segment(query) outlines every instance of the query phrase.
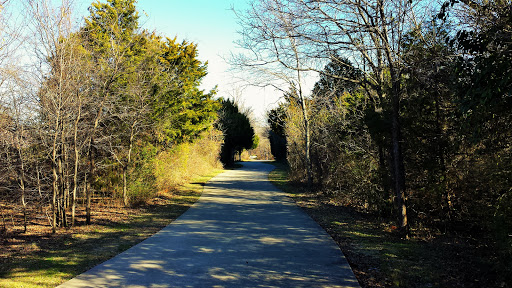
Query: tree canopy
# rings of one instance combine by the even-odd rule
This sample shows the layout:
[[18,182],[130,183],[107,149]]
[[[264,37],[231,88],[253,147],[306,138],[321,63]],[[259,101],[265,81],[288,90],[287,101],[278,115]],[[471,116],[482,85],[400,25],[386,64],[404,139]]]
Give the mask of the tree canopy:
[[[33,28],[36,54],[41,65],[35,65],[30,73],[37,74],[32,111],[27,112],[31,121],[22,121],[22,115],[9,115],[24,124],[24,138],[31,140],[18,150],[24,169],[13,170],[13,177],[0,180],[18,179],[26,187],[48,200],[51,206],[52,230],[74,224],[78,198],[84,198],[87,224],[91,223],[92,199],[98,194],[123,200],[124,205],[130,205],[155,192],[157,172],[155,159],[177,147],[194,141],[212,128],[220,105],[214,98],[216,89],[206,92],[199,88],[202,80],[207,74],[207,64],[197,59],[198,49],[196,44],[158,35],[141,28],[135,0],[119,0],[97,1],[91,4],[88,15],[78,29],[74,29],[71,8],[67,2],[57,8],[48,0],[29,0],[27,6]],[[17,85],[21,94],[30,94],[28,88]],[[12,159],[3,157],[2,164],[13,166]],[[21,193],[32,200],[38,196]]]

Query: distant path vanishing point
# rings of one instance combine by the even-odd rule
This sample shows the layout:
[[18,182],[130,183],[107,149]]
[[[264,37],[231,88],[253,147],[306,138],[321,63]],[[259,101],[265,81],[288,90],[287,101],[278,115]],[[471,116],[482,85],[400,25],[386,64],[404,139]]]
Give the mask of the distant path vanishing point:
[[237,170],[229,170],[213,178],[205,185],[203,195],[189,210],[168,226],[149,238],[119,255],[59,286],[63,288],[86,287],[359,287],[357,280],[341,251],[325,231],[296,205],[292,200],[268,181],[268,174],[275,166],[261,162],[244,162],[243,167]]

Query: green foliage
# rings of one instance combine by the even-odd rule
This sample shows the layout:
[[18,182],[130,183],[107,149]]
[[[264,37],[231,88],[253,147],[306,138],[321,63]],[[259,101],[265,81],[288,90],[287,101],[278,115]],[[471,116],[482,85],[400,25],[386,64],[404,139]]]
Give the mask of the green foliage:
[[[311,122],[311,157],[313,166],[314,180],[319,187],[332,197],[354,206],[375,211],[380,210],[384,213],[389,214],[390,206],[389,193],[384,193],[385,188],[382,179],[388,176],[381,170],[385,170],[380,161],[379,147],[385,146],[384,137],[388,132],[383,127],[385,120],[385,114],[375,108],[367,99],[363,87],[355,85],[354,81],[361,81],[362,73],[347,60],[342,60],[331,63],[325,67],[324,74],[315,86],[312,99],[308,103],[308,116]],[[286,107],[286,117],[279,117],[286,120],[286,124],[280,124],[275,129],[286,127],[286,138],[288,145],[288,160],[291,169],[290,176],[294,181],[303,181],[305,177],[305,165],[300,156],[304,144],[300,137],[303,133],[301,110],[296,103],[290,102]],[[276,109],[269,114],[270,117],[279,119],[278,113],[283,113]],[[271,124],[278,122],[274,120]]]
[[134,151],[135,158],[132,167],[130,167],[128,179],[128,192],[129,203],[134,206],[146,203],[150,199],[156,196],[156,184],[155,186],[156,179],[154,171],[155,169],[155,165],[154,160],[158,153],[158,148],[149,143],[141,141],[139,141],[135,144]]
[[231,166],[234,164],[234,157],[237,152],[240,154],[245,149],[250,149],[257,144],[255,140],[255,133],[253,128],[247,115],[240,112],[239,108],[235,102],[229,99],[221,99],[222,107],[219,111],[219,119],[216,125],[218,129],[222,131],[224,135],[224,143],[221,152],[221,160],[224,165]]
[[187,182],[196,177],[207,174],[216,169],[223,168],[219,161],[219,154],[222,140],[221,133],[216,130],[210,130],[202,133],[200,137],[191,142],[185,142],[166,149],[158,148],[149,143],[139,142],[135,145],[134,154],[137,155],[133,162],[129,172],[129,203],[133,206],[144,204],[161,193],[171,193],[179,186]]
[[138,21],[139,17],[135,5],[136,0],[108,0],[105,4],[98,1],[92,3],[90,9],[89,7],[90,16],[85,19],[85,28],[89,31],[95,31],[101,33],[90,39],[103,40],[107,40],[109,35],[122,35],[122,37],[116,37],[116,38],[128,40],[132,37],[133,34],[139,27]]
[[450,199],[454,193],[453,178],[456,174],[458,160],[455,154],[461,140],[455,132],[459,124],[457,119],[455,95],[452,86],[455,81],[453,74],[454,65],[450,60],[454,51],[446,45],[445,40],[447,33],[446,27],[434,22],[420,29],[414,30],[408,34],[404,43],[404,58],[411,67],[404,81],[408,94],[402,102],[403,120],[403,135],[407,140],[404,144],[404,156],[408,175],[408,186],[410,190],[409,202],[411,209],[411,219],[431,227],[448,219],[461,216],[455,214]]
[[[507,203],[510,197],[512,157],[509,143],[511,139],[510,72],[511,66],[509,40],[509,9],[498,10],[500,3],[489,4],[495,21],[481,20],[471,33],[459,33],[453,41],[445,41],[451,36],[450,26],[435,21],[418,26],[408,33],[401,44],[402,58],[405,64],[400,86],[403,92],[400,104],[403,146],[410,222],[412,226],[439,232],[452,232],[472,235],[487,230],[506,247],[511,229],[507,223],[511,216]],[[391,112],[388,96],[390,89],[388,71],[383,71],[383,87],[372,88],[366,82],[374,75],[368,75],[357,85],[345,79],[363,74],[351,68],[348,61],[330,63],[317,84],[308,103],[311,123],[311,155],[314,173],[314,180],[320,189],[332,197],[352,206],[390,216],[395,211],[391,189],[393,177],[388,172],[391,165]],[[281,127],[286,127],[288,160],[291,169],[290,176],[294,181],[305,181],[305,166],[300,157],[303,146],[300,136],[304,133],[298,106],[291,102],[286,108],[286,117],[277,117],[279,110],[269,112],[269,123],[275,136]],[[481,10],[471,16],[492,18],[488,12]],[[505,260],[511,253],[507,248],[501,256]],[[275,125],[280,118],[286,120],[284,124]],[[462,52],[466,53],[463,58],[455,56]]]
[[252,145],[250,149],[256,149],[258,147],[260,140],[259,136],[255,134],[254,133],[252,140]]
[[279,106],[269,111],[267,117],[267,121],[270,127],[269,137],[271,149],[271,152],[275,159],[279,161],[285,160],[287,155],[286,148],[287,145],[286,140],[285,130],[286,120],[286,107],[287,107],[285,103],[280,103]]
[[325,66],[324,69],[320,75],[320,79],[316,82],[313,91],[313,96],[320,95],[324,97],[336,98],[337,97],[345,92],[351,93],[355,91],[359,86],[358,82],[362,81],[363,74],[360,70],[353,66],[351,62],[346,58],[342,58],[336,55],[330,58],[336,59]]
[[138,18],[139,17],[135,7],[135,0],[111,0],[106,3],[96,2],[89,8],[90,16],[85,18],[85,24],[80,34],[84,41],[84,46],[92,52],[93,60],[99,65],[98,69],[101,69],[100,74],[107,75],[118,72],[116,70],[135,66],[133,61],[137,62],[137,55],[143,54],[144,41],[144,37],[138,37],[137,33],[139,28]]
[[[160,181],[155,173],[155,161],[171,147],[181,154],[188,155],[187,144],[198,138],[201,133],[210,129],[217,116],[217,111],[220,106],[213,98],[215,90],[206,93],[198,88],[207,73],[207,63],[203,63],[197,59],[197,45],[184,41],[180,43],[176,39],[164,38],[141,29],[138,22],[139,17],[133,0],[112,0],[105,3],[97,2],[93,4],[80,34],[83,39],[84,46],[91,54],[96,69],[90,94],[103,104],[96,113],[99,117],[101,129],[98,133],[105,151],[101,151],[102,156],[112,156],[113,160],[99,159],[113,164],[113,171],[128,171],[128,197],[131,203],[141,203],[154,196]],[[117,176],[115,183],[123,182]],[[183,167],[189,167],[186,162]]]
[[205,175],[216,169],[221,169],[222,165],[219,160],[219,156],[222,143],[222,134],[219,130],[212,129],[212,130],[203,132],[200,137],[189,143],[188,142],[179,144],[170,149],[161,152],[155,159],[156,191],[173,191],[176,187],[185,183],[191,179],[198,176]]
[[[467,124],[464,128],[472,132],[473,141],[482,141],[488,147],[503,147],[511,138],[511,134],[503,131],[510,131],[510,112],[512,108],[512,13],[510,1],[489,1],[489,3],[482,3],[478,2],[468,7],[468,14],[475,19],[473,25],[465,29],[458,29],[455,37],[450,37],[450,43],[464,55],[458,58],[457,66],[455,71],[459,77],[456,88],[458,92],[460,107]],[[501,127],[507,125],[509,128]],[[499,129],[501,133],[496,133]]]
[[185,41],[179,43],[174,39],[167,38],[164,42],[160,42],[159,63],[164,72],[163,78],[155,87],[157,94],[152,103],[153,111],[152,117],[156,123],[157,138],[161,141],[179,143],[185,141],[189,141],[210,127],[217,116],[217,111],[220,107],[217,101],[213,100],[216,90],[205,93],[198,88],[201,81],[206,74],[207,64],[197,60],[197,45]]
[[[216,89],[208,92],[199,89],[202,80],[207,74],[207,64],[197,60],[198,49],[196,44],[185,41],[181,42],[145,31],[140,26],[135,0],[107,0],[92,3],[84,24],[77,31],[59,39],[49,57],[50,73],[40,76],[45,80],[39,93],[42,119],[47,123],[41,125],[44,135],[55,135],[55,156],[47,152],[53,164],[43,163],[44,169],[48,171],[64,158],[62,173],[55,176],[42,175],[43,187],[52,187],[64,199],[72,186],[64,184],[73,182],[76,174],[76,187],[91,187],[87,196],[96,195],[123,198],[125,204],[138,205],[155,196],[158,188],[162,186],[162,177],[176,177],[159,172],[172,170],[161,162],[165,155],[171,153],[175,158],[186,159],[194,154],[198,158],[183,162],[182,171],[188,171],[194,166],[199,173],[215,166],[218,155],[217,139],[204,144],[203,148],[192,146],[194,141],[202,141],[201,134],[211,130],[220,106],[219,102],[213,99]],[[189,172],[177,177],[189,178]],[[61,101],[60,105],[54,105],[53,101]],[[53,176],[55,181],[57,185],[50,183]],[[201,161],[208,162],[210,166],[203,165]],[[251,145],[256,142],[251,137]],[[171,183],[179,183],[176,178]],[[45,138],[46,143],[53,143]],[[72,170],[77,166],[77,173]],[[77,154],[75,162],[75,147]]]
[[[216,117],[219,106],[213,98],[215,90],[206,93],[198,88],[207,71],[207,63],[203,63],[197,59],[197,45],[184,41],[180,43],[176,39],[164,38],[141,30],[138,23],[139,17],[132,0],[112,0],[105,3],[95,2],[90,9],[91,15],[87,18],[83,33],[86,45],[92,52],[101,75],[106,86],[96,93],[111,94],[114,102],[119,102],[109,113],[116,114],[127,112],[145,114],[141,116],[148,126],[152,126],[154,141],[170,144],[190,141],[211,126]],[[111,124],[116,127],[124,125],[115,119]]]

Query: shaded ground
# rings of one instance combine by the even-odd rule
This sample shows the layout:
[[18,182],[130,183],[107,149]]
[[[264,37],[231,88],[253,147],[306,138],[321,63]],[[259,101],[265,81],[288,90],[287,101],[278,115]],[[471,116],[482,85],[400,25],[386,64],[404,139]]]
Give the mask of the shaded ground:
[[278,168],[269,175],[273,183],[289,193],[300,207],[301,207],[331,235],[345,255],[362,287],[510,287],[510,272],[512,268],[508,263],[498,262],[493,245],[485,241],[485,235],[478,239],[460,235],[435,235],[435,237],[427,237],[423,234],[418,233],[410,240],[402,240],[394,231],[394,222],[356,211],[339,203],[319,192],[309,192],[302,187],[294,186],[287,182],[286,167],[277,164]]
[[85,210],[79,209],[78,214],[78,222],[75,227],[57,229],[57,234],[51,234],[51,228],[48,221],[44,215],[36,217],[33,215],[42,215],[39,210],[31,212],[31,220],[27,233],[22,233],[21,221],[17,221],[22,215],[3,211],[5,215],[13,215],[12,220],[17,225],[13,230],[10,217],[8,219],[8,232],[1,234],[0,243],[0,287],[54,287],[68,279],[91,268],[96,265],[116,255],[157,232],[175,219],[190,207],[200,196],[203,183],[211,177],[198,178],[196,184],[182,186],[171,193],[160,193],[158,197],[150,201],[147,205],[134,209],[123,208],[106,199],[99,203],[96,203],[92,213],[93,225],[85,226]]
[[146,240],[112,259],[65,283],[61,287],[272,287],[360,287],[340,250],[324,230],[291,201],[285,194],[274,187],[268,180],[268,172],[274,168],[270,164],[255,162],[246,162],[241,169],[228,171],[215,177],[208,182],[200,199],[192,208],[168,226]]

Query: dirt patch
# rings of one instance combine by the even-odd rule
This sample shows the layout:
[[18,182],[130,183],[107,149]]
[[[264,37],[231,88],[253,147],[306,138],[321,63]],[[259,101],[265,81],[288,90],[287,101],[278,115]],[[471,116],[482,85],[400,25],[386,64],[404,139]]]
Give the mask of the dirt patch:
[[0,287],[54,287],[59,284],[126,250],[162,229],[184,212],[198,199],[202,190],[202,184],[196,184],[196,189],[185,188],[180,190],[162,193],[144,205],[136,208],[124,208],[115,201],[107,199],[94,203],[92,215],[92,225],[85,225],[85,209],[81,206],[77,211],[76,222],[73,227],[59,227],[56,233],[52,233],[47,214],[48,208],[32,208],[29,212],[29,221],[26,234],[23,230],[23,214],[14,207],[9,207],[8,203],[2,202],[5,222],[0,223],[2,228],[0,242]]
[[301,207],[332,236],[345,255],[362,287],[510,287],[510,278],[507,274],[506,262],[499,258],[495,247],[484,238],[480,239],[469,238],[453,235],[438,235],[434,238],[426,239],[418,235],[413,235],[411,240],[402,240],[394,228],[393,222],[353,210],[317,193],[315,194],[296,194],[294,198],[297,204]]

